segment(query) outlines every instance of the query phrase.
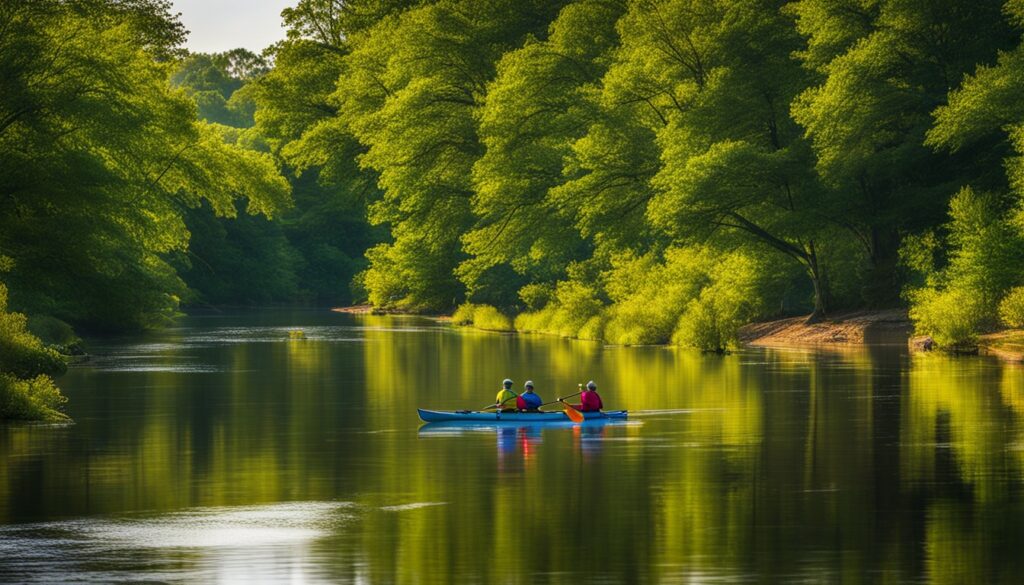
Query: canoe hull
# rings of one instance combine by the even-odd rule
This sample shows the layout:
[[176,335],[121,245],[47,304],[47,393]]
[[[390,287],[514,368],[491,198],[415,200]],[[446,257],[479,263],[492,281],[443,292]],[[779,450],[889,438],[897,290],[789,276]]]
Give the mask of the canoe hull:
[[[528,412],[519,412],[503,413],[476,411],[435,411],[423,409],[418,409],[419,417],[426,422],[451,422],[455,421],[500,422],[505,422],[521,424],[545,423],[570,422],[569,417],[562,411]],[[619,410],[620,411],[583,412],[585,420],[607,420],[611,419],[620,420],[627,418],[627,411]]]

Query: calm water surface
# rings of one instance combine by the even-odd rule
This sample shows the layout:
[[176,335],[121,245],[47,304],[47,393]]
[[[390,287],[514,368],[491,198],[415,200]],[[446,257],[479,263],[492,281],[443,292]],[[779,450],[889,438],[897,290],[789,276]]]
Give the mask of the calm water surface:
[[[1019,583],[1024,581],[1024,423],[1024,370],[985,359],[909,356],[898,346],[843,351],[747,350],[723,357],[665,348],[621,348],[535,336],[509,336],[457,330],[417,318],[279,311],[185,319],[175,328],[92,344],[93,359],[61,379],[75,426],[0,425],[0,582],[65,581],[428,583]],[[607,407],[631,410],[628,423],[547,428],[422,426],[414,408],[457,409],[485,406],[505,376],[534,380],[544,399],[574,391],[577,382],[597,379]],[[303,329],[305,339],[289,339],[290,329]]]

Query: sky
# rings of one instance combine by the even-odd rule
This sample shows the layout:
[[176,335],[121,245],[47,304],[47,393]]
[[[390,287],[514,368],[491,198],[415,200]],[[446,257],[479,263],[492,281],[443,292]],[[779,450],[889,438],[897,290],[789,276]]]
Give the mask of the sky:
[[220,52],[241,47],[257,52],[285,37],[285,32],[281,25],[280,13],[283,8],[296,4],[298,0],[173,0],[173,12],[180,12],[182,22],[190,32],[185,46],[192,52]]

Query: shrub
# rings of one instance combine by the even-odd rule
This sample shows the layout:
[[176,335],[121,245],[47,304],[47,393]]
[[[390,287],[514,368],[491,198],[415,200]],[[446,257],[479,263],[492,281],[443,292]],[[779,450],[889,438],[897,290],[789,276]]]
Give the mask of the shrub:
[[967,290],[962,287],[952,287],[941,289],[932,287],[919,289],[910,294],[911,306],[909,314],[915,325],[915,329],[918,333],[932,336],[936,343],[946,348],[975,343],[979,331],[983,330],[991,320],[990,309],[979,294],[975,291]]
[[452,316],[453,324],[461,326],[473,326],[479,329],[491,331],[513,331],[513,324],[511,319],[490,305],[477,305],[469,303],[464,303],[458,307]]
[[31,378],[40,374],[59,375],[66,370],[65,362],[57,352],[44,346],[42,342],[27,331],[27,318],[23,314],[6,312],[6,288],[0,284],[0,372],[8,373],[20,378]]
[[477,305],[473,317],[473,325],[477,328],[490,331],[512,331],[513,327],[512,320],[507,316],[503,314],[494,307],[487,305]]
[[766,292],[770,287],[770,275],[763,262],[741,252],[734,252],[719,259],[709,273],[711,284],[702,290],[699,297],[689,303],[680,318],[672,338],[674,344],[696,347],[705,351],[723,351],[736,345],[740,327],[762,314],[766,306]]
[[1004,297],[999,306],[999,315],[1002,322],[1009,327],[1018,328],[1024,328],[1024,287],[1015,287]]
[[56,421],[67,420],[68,417],[58,410],[67,400],[48,376],[42,375],[26,380],[19,379],[8,374],[0,373],[0,419],[40,421]]
[[717,256],[705,248],[671,248],[664,253],[664,261],[659,262],[655,253],[650,253],[638,258],[627,257],[613,262],[613,269],[606,273],[607,289],[614,303],[608,310],[607,325],[604,332],[606,340],[611,343],[627,345],[657,344],[669,342],[677,322],[688,302],[697,297],[701,290],[709,281],[709,268],[717,260]]
[[[947,228],[949,232],[950,256],[947,266],[929,275],[925,286],[909,290],[906,294],[911,303],[910,316],[918,333],[932,336],[939,345],[948,347],[974,343],[978,334],[996,325],[1002,307],[999,302],[1014,285],[1020,284],[1019,266],[1024,255],[1024,243],[1018,230],[1002,215],[999,199],[990,194],[977,194],[966,187],[951,199]],[[1015,301],[1011,300],[1006,308],[1010,310]]]
[[564,281],[558,283],[555,289],[554,297],[542,310],[520,314],[515,321],[515,328],[521,331],[545,333],[574,338],[581,337],[581,333],[585,333],[588,339],[594,339],[593,335],[600,333],[601,321],[590,321],[601,313],[604,306],[598,297],[596,287],[575,281]]
[[0,419],[45,420],[57,420],[65,417],[56,410],[65,400],[49,376],[63,373],[66,367],[62,357],[55,351],[47,347],[27,330],[27,319],[24,314],[7,312],[7,288],[0,283]]
[[707,351],[721,351],[725,349],[727,344],[723,330],[720,326],[718,314],[713,300],[707,297],[690,301],[679,320],[672,340],[674,344],[694,347]]
[[454,325],[461,326],[468,326],[473,324],[474,320],[475,306],[469,303],[464,303],[458,307],[452,315],[451,320]]

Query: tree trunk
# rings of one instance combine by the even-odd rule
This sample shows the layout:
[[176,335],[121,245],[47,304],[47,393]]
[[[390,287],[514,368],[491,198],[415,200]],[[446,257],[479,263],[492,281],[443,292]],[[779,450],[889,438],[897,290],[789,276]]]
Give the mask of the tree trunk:
[[814,292],[814,309],[811,315],[807,318],[806,323],[811,324],[821,322],[826,316],[829,306],[829,289],[827,280],[818,262],[815,249],[813,242],[810,242],[806,258],[808,274],[812,281]]
[[900,305],[900,284],[898,266],[899,235],[896,229],[873,227],[871,231],[870,266],[861,294],[867,306],[874,308],[885,308]]

